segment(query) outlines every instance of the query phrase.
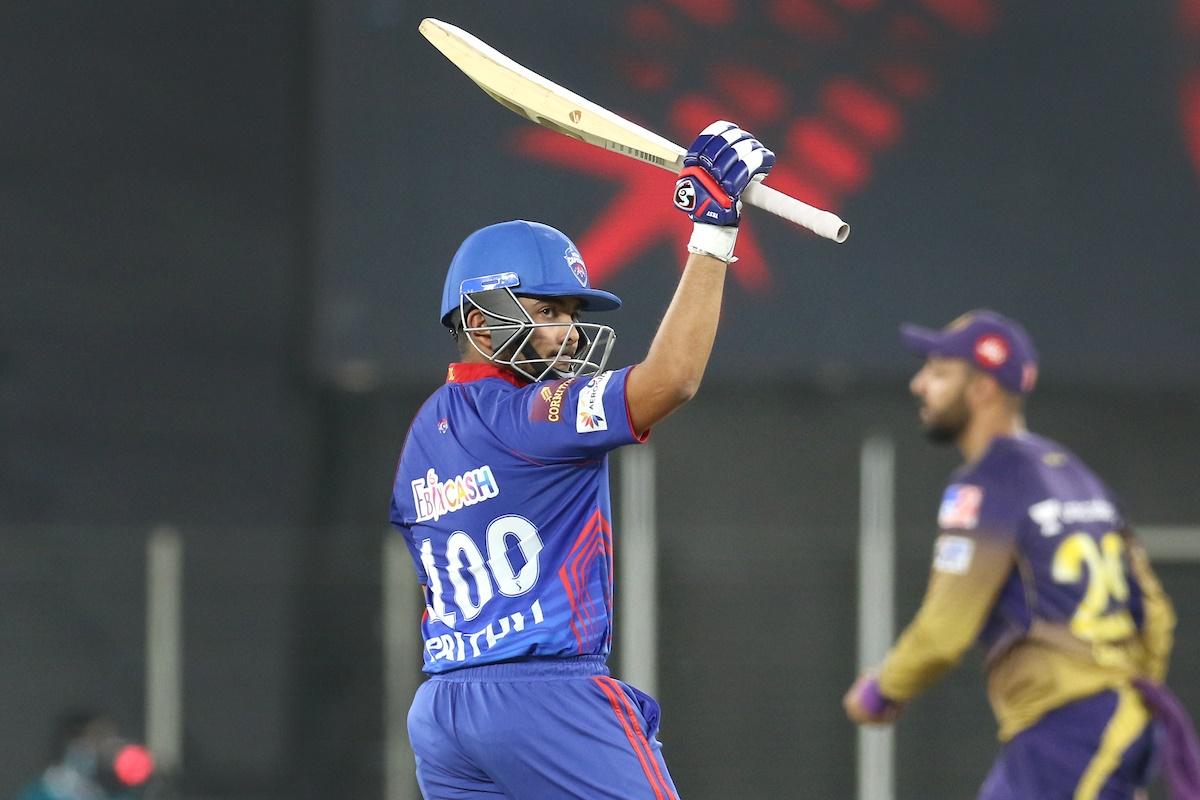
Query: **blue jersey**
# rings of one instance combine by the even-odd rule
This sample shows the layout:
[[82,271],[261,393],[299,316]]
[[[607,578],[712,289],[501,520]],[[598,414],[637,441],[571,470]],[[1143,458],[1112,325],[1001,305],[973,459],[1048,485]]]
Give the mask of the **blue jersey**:
[[574,378],[528,384],[492,364],[451,364],[448,381],[427,400],[414,419],[402,451],[393,489],[391,520],[405,538],[425,594],[427,608],[422,625],[426,673],[532,657],[549,658],[608,654],[611,644],[613,605],[613,555],[607,452],[639,440],[629,418],[624,388],[630,367],[589,378]]

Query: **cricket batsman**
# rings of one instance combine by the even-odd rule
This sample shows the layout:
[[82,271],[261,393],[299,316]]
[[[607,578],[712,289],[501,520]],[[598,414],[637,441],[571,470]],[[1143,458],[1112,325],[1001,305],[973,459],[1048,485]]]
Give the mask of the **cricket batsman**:
[[980,800],[1126,800],[1142,796],[1157,758],[1163,757],[1176,800],[1200,797],[1200,754],[1189,718],[1164,684],[1176,620],[1171,604],[1110,489],[1077,457],[1060,444],[1027,431],[1022,408],[1037,379],[1037,356],[1029,336],[1019,323],[991,311],[973,311],[937,331],[906,324],[901,330],[905,344],[926,359],[909,384],[930,440],[956,444],[965,462],[952,476],[941,501],[932,568],[923,604],[877,670],[860,676],[843,698],[846,714],[856,723],[887,723],[895,719],[907,703],[941,677],[975,641],[984,649],[989,701],[998,722],[1002,748],[979,793]]
[[695,222],[680,282],[643,361],[628,368],[605,370],[614,332],[610,326],[581,321],[581,314],[617,309],[620,299],[591,285],[583,256],[563,233],[545,225],[519,220],[484,227],[468,236],[452,259],[445,282],[440,319],[457,340],[459,359],[416,415],[404,444],[395,478],[390,517],[407,544],[427,602],[422,624],[426,680],[414,698],[408,720],[419,785],[428,800],[467,798],[560,798],[669,800],[678,796],[656,737],[660,712],[655,699],[610,676],[606,664],[613,624],[613,542],[606,454],[620,446],[644,442],[655,424],[694,397],[714,343],[726,271],[733,259],[743,190],[769,173],[776,157],[750,134],[726,121],[708,126],[691,145],[674,189],[674,205]]

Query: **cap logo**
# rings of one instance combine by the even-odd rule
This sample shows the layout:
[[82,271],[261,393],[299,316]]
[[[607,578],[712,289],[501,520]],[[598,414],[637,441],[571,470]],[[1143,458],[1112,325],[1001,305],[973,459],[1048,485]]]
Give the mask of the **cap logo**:
[[577,249],[570,245],[564,252],[564,258],[576,279],[582,287],[588,288],[588,275],[586,267],[582,258]]
[[1005,363],[1009,356],[1009,345],[1003,337],[997,334],[987,334],[976,340],[974,347],[974,355],[977,362],[982,366],[988,369],[996,369]]

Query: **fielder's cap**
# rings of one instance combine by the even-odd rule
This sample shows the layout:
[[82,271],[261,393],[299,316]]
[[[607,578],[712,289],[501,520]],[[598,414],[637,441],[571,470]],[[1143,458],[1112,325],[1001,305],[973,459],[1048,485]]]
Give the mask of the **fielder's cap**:
[[604,311],[618,309],[622,303],[616,295],[591,287],[585,263],[573,242],[561,232],[544,224],[522,220],[515,220],[488,226],[476,231],[466,238],[455,254],[446,277],[441,310],[441,323],[448,324],[451,313],[459,307],[464,283],[469,287],[511,288],[516,295],[542,297],[579,297],[585,311]]
[[923,356],[935,356],[965,359],[975,367],[992,375],[1007,390],[1015,394],[1027,394],[1033,390],[1037,379],[1037,355],[1030,337],[1019,323],[991,310],[974,310],[962,315],[939,331],[911,324],[901,325],[902,338],[907,347]]

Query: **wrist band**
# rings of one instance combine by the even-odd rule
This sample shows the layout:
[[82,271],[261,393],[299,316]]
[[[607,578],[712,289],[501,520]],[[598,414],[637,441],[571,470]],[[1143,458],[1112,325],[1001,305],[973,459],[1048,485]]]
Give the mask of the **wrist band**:
[[687,248],[689,252],[693,253],[709,255],[728,264],[736,260],[733,254],[738,228],[734,227],[719,226],[701,223],[695,223]]
[[873,716],[879,715],[894,703],[882,693],[877,679],[873,678],[865,683],[859,694],[859,703]]

